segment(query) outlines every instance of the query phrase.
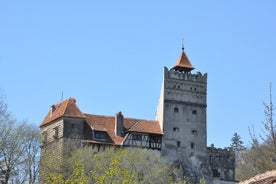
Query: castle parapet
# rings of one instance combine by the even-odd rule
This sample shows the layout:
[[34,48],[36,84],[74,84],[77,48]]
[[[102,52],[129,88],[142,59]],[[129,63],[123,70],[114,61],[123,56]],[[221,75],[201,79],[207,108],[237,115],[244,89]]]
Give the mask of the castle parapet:
[[175,79],[190,81],[193,81],[205,83],[207,82],[207,73],[203,74],[200,72],[195,73],[197,74],[193,74],[190,72],[180,71],[172,69],[168,70],[165,66],[165,73],[167,74],[165,74],[168,78]]

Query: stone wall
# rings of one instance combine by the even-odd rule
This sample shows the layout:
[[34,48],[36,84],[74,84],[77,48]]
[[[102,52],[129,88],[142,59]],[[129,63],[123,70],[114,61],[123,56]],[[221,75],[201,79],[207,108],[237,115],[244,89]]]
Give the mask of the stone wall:
[[43,126],[40,128],[41,140],[41,146],[44,146],[50,143],[55,140],[60,138],[63,137],[64,126],[64,122],[63,119],[60,118],[50,123],[45,126]]
[[86,124],[84,119],[80,118],[66,118],[65,116],[64,121],[64,137],[66,138],[83,139],[84,139],[84,130],[85,124]]
[[212,177],[218,178],[222,180],[230,181],[234,181],[235,179],[235,154],[233,150],[229,149],[219,149],[211,147],[208,147],[207,150],[207,154],[212,174]]
[[[162,141],[162,156],[164,156],[171,162],[178,160],[178,155],[182,155],[183,151],[189,157],[197,158],[204,157],[207,143],[206,122],[206,116],[207,74],[202,75],[201,73],[193,74],[186,72],[181,72],[173,70],[174,69],[168,70],[165,66],[164,71],[164,82],[161,91],[163,96],[160,96],[159,103],[163,99],[163,116],[159,120],[163,126],[163,133],[164,133]],[[198,159],[197,162],[202,163]]]

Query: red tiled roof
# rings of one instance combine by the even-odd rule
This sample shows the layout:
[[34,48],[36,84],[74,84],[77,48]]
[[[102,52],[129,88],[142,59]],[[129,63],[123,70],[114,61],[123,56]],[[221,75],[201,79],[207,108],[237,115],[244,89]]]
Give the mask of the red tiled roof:
[[40,127],[45,125],[61,117],[71,117],[82,118],[86,118],[86,117],[80,110],[77,106],[76,104],[76,100],[73,98],[69,98],[57,104],[52,105],[50,110],[40,125]]
[[[115,135],[115,116],[107,116],[87,114],[83,114],[77,106],[74,98],[69,98],[59,103],[54,105],[53,105],[48,113],[42,122],[40,126],[41,127],[61,117],[65,117],[84,118],[90,127],[94,130],[99,131],[103,131],[107,133],[115,145],[121,145],[124,139],[128,134],[128,132],[136,132],[156,134],[162,134],[158,121],[154,121],[144,120],[132,118],[124,118],[123,123],[124,129],[126,134],[121,136]],[[98,142],[100,141],[95,141]]]
[[158,121],[150,121],[146,120],[143,120],[139,121],[129,129],[130,133],[131,131],[136,132],[142,132],[156,134],[162,134],[162,132],[159,125]]
[[183,49],[176,63],[173,68],[173,69],[181,71],[190,71],[194,69],[194,68],[191,64],[187,56],[184,51]]
[[87,118],[86,117],[86,121],[90,126],[91,128],[99,131],[103,131],[107,132],[107,133],[110,137],[112,141],[116,144],[118,142],[120,142],[120,140],[117,140],[115,134],[114,130],[115,128],[115,118],[110,116],[103,116],[97,115],[85,114]]
[[269,171],[266,172],[255,176],[245,181],[238,183],[241,184],[268,184],[272,183],[270,184],[276,183],[276,168],[275,170]]
[[[105,116],[97,115],[85,114],[87,118],[86,119],[87,123],[94,129],[100,131],[106,131],[114,143],[114,144],[119,145],[121,144],[124,138],[124,136],[116,136],[114,131],[115,127],[115,116]],[[137,119],[129,118],[124,118],[123,123],[124,121],[124,127],[126,130],[126,132],[142,132],[156,134],[162,134],[158,121],[150,121]]]

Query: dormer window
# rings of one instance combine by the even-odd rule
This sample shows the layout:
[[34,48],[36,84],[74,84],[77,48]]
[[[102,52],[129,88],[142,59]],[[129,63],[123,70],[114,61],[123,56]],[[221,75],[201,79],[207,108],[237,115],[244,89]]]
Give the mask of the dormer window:
[[106,140],[106,133],[104,132],[99,131],[95,131],[94,134],[94,139],[97,140]]

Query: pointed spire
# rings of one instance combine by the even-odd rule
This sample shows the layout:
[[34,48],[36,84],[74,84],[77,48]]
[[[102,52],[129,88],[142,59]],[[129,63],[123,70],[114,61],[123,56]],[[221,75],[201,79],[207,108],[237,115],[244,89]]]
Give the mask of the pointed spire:
[[173,69],[177,70],[181,72],[186,71],[184,72],[189,72],[193,70],[194,69],[195,69],[190,62],[187,56],[184,51],[184,47],[183,38],[182,40],[182,51],[175,65],[174,65]]
[[184,53],[184,39],[182,37],[182,50]]

